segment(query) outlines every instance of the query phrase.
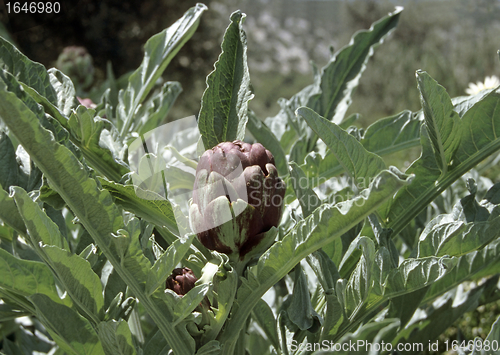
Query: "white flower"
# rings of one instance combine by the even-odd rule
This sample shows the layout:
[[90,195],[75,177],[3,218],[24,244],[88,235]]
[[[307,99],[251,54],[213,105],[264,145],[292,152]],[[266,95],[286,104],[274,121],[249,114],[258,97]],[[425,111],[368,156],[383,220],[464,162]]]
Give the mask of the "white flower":
[[500,80],[497,76],[493,75],[494,76],[487,76],[484,81],[484,83],[479,81],[475,84],[473,83],[469,83],[469,87],[464,91],[469,95],[473,95],[477,94],[482,91],[487,89],[491,89],[496,87],[500,84]]

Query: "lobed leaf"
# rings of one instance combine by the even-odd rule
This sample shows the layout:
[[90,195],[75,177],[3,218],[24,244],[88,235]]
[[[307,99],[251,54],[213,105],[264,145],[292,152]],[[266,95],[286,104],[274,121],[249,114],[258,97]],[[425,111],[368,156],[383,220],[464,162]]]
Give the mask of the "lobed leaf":
[[305,120],[308,124],[325,143],[330,149],[344,169],[355,182],[356,184],[361,183],[365,188],[369,179],[377,175],[381,170],[385,169],[385,163],[379,156],[366,150],[356,138],[349,134],[334,123],[322,117],[312,110],[306,107],[302,107],[297,110],[297,115]]
[[123,175],[129,172],[128,166],[118,158],[121,154],[123,148],[119,148],[119,144],[113,141],[113,144],[106,144],[105,134],[109,136],[109,130],[113,129],[107,120],[95,116],[95,111],[80,105],[69,117],[67,124],[67,128],[71,135],[73,141],[83,153],[89,164],[105,176],[115,181],[119,181]]

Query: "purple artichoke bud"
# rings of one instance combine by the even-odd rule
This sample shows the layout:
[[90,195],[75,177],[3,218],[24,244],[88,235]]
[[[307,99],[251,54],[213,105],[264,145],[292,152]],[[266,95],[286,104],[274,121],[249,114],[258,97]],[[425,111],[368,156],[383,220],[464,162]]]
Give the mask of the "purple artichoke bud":
[[178,268],[174,269],[171,275],[167,278],[166,283],[166,288],[174,291],[178,295],[182,296],[188,293],[188,291],[195,287],[195,284],[198,279],[196,278],[191,269],[185,267],[183,268]]
[[280,221],[283,209],[283,202],[285,191],[285,183],[279,178],[272,154],[259,143],[249,144],[237,140],[233,142],[224,142],[205,152],[198,163],[193,193],[193,202],[190,209],[190,218],[192,226],[202,244],[212,250],[228,254],[236,254],[241,258],[262,242],[265,233],[273,227],[277,227]]
[[64,48],[62,53],[59,56],[56,63],[56,67],[71,78],[77,88],[87,89],[92,84],[94,77],[94,70],[93,61],[91,56],[84,47],[72,46]]

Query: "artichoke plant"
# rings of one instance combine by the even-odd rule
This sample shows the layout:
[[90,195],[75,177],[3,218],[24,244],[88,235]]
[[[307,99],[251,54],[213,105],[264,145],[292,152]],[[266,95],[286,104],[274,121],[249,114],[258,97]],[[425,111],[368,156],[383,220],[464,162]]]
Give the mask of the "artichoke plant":
[[205,152],[198,163],[193,193],[193,200],[190,209],[191,224],[201,243],[209,249],[228,254],[232,260],[242,260],[247,256],[253,256],[268,248],[275,238],[267,232],[273,227],[277,227],[280,221],[283,209],[283,201],[285,193],[285,183],[279,178],[273,155],[259,143],[251,144],[236,140],[232,142],[223,142]]
[[84,47],[72,46],[64,48],[62,53],[59,56],[56,63],[56,67],[71,78],[78,92],[79,91],[88,89],[93,82],[94,78],[94,67],[92,57]]

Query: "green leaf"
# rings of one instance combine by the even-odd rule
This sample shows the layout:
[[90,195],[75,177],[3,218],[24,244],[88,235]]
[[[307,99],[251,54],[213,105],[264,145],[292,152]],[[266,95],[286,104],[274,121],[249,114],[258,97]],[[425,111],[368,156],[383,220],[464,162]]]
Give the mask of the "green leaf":
[[124,227],[121,212],[113,202],[110,194],[106,191],[99,190],[95,180],[89,178],[87,172],[76,157],[65,147],[54,141],[53,135],[40,126],[38,117],[17,98],[15,94],[0,89],[0,116],[50,182],[52,186],[66,202],[68,206],[79,219],[104,254],[127,284],[133,294],[138,298],[159,328],[173,349],[178,353],[189,354],[194,352],[194,344],[191,337],[186,330],[175,329],[168,321],[168,316],[172,319],[169,309],[165,307],[163,302],[147,296],[143,289],[147,277],[140,274],[149,273],[149,267],[144,267],[148,262],[143,255],[140,245],[129,253],[121,249],[130,245],[129,236],[121,237],[122,231],[117,237],[114,233]]
[[143,349],[143,354],[148,355],[168,355],[170,348],[159,330],[155,329],[150,334],[146,340]]
[[220,355],[221,353],[220,345],[218,341],[214,340],[211,341],[203,345],[196,353],[196,355]]
[[248,118],[247,127],[253,137],[272,153],[275,159],[276,167],[280,176],[286,175],[288,174],[287,163],[286,165],[287,160],[284,152],[278,140],[272,131],[260,120],[256,117],[252,111],[248,111]]
[[36,90],[41,95],[46,97],[52,104],[56,105],[58,101],[56,92],[52,86],[46,69],[42,64],[32,61],[24,55],[16,48],[11,43],[0,37],[0,68],[6,69],[9,72],[19,81],[26,84]]
[[55,91],[57,95],[57,102],[55,103],[57,107],[62,113],[63,115],[67,117],[71,114],[72,110],[76,108],[79,104],[76,95],[75,89],[73,83],[70,78],[63,73],[57,69],[52,68],[48,70],[49,77],[51,84]]
[[26,174],[21,170],[17,161],[16,153],[13,145],[8,135],[4,132],[0,130],[0,185],[8,192],[9,187],[13,185],[25,185],[27,178]]
[[0,273],[2,276],[0,279],[0,287],[13,293],[26,297],[35,294],[42,294],[46,295],[56,302],[71,305],[71,301],[67,300],[61,300],[58,295],[54,278],[49,268],[44,263],[19,259],[13,256],[3,249],[0,249]]
[[322,288],[325,293],[329,293],[330,290],[333,290],[337,281],[340,277],[337,268],[335,264],[327,254],[321,249],[320,249],[307,256],[307,261],[310,266],[315,273]]
[[110,122],[95,116],[94,110],[89,110],[82,106],[78,106],[77,110],[68,109],[68,105],[64,100],[61,104],[67,112],[67,116],[57,107],[30,87],[23,84],[24,90],[38,103],[43,106],[44,110],[55,118],[70,134],[71,141],[81,150],[87,161],[90,165],[108,178],[118,182],[123,175],[129,172],[128,167],[117,158],[121,153],[113,146],[108,144],[105,148],[101,144],[101,134],[105,127],[110,128]]
[[144,190],[139,187],[132,185],[125,185],[107,180],[103,178],[99,178],[101,185],[112,194],[117,204],[126,210],[133,212],[136,215],[158,226],[165,226],[175,234],[179,235],[174,213],[171,205],[169,201],[152,191]]
[[[400,324],[398,319],[390,318],[386,319],[382,319],[377,322],[370,322],[362,326],[353,333],[349,333],[334,343],[337,347],[334,349],[343,349],[340,351],[335,351],[335,354],[355,355],[370,354],[377,351],[374,349],[386,349],[390,347],[390,342],[397,333]],[[331,354],[333,351],[321,350],[315,353],[315,355],[324,355]],[[355,345],[353,349],[351,344]]]
[[[500,349],[494,344],[498,344],[500,340],[500,315],[494,323],[488,335],[484,341],[480,338],[476,338],[478,346],[482,346],[479,350],[475,348],[471,355],[500,355]],[[489,350],[485,350],[485,345],[488,344]]]
[[2,187],[0,184],[0,220],[16,230],[16,231],[22,235],[26,235],[26,227],[22,218],[17,209],[14,199],[8,195],[8,194]]
[[365,69],[369,58],[373,55],[375,46],[383,42],[384,38],[395,28],[398,22],[402,9],[403,8],[399,7],[387,16],[372,24],[369,30],[358,31],[352,38],[349,44],[333,55],[329,62],[321,71],[321,80],[317,88],[313,91],[315,95],[311,95],[306,106],[317,112],[328,120],[338,124],[342,121],[351,101],[351,95],[354,89],[357,85],[361,75]]
[[409,293],[407,293],[402,295],[391,299],[388,313],[388,317],[392,317],[400,319],[402,328],[406,326],[411,319],[421,303],[426,294],[428,290],[428,286]]
[[287,313],[289,320],[301,330],[307,330],[311,332],[317,331],[321,326],[322,321],[319,315],[315,311],[311,303],[311,297],[310,295],[306,277],[299,264],[296,265],[294,273],[294,284],[293,291],[290,297],[290,302],[287,309]]
[[452,165],[454,169],[463,166],[473,166],[500,149],[500,113],[497,108],[500,101],[500,94],[494,91],[472,106],[472,108],[464,114],[460,127],[460,144],[454,155]]
[[471,252],[457,258],[457,264],[453,270],[445,275],[443,278],[431,285],[423,301],[424,303],[434,299],[438,296],[452,289],[461,283],[466,280],[478,280],[482,277],[498,273],[500,272],[500,241],[497,239],[490,243],[481,250]]
[[104,352],[108,355],[132,355],[136,354],[132,337],[128,324],[124,320],[116,321],[112,320],[107,322],[101,322],[98,327],[98,334],[103,346]]
[[77,109],[73,111],[68,120],[69,130],[72,137],[76,144],[83,152],[90,165],[100,172],[118,182],[123,175],[130,171],[126,164],[118,160],[118,156],[122,153],[113,145],[107,144],[105,145],[102,138],[103,130],[106,128],[111,131],[110,122],[104,119],[95,116],[95,111],[80,105]]
[[96,333],[94,329],[88,321],[72,309],[64,305],[55,302],[46,295],[39,294],[35,294],[28,298],[34,304],[36,317],[38,318],[58,345],[67,352],[71,354],[99,355],[100,354],[104,355],[104,351]]
[[102,287],[100,279],[92,270],[89,263],[78,255],[72,254],[55,246],[46,245],[42,247],[43,252],[47,255],[50,265],[74,302],[77,304],[91,316],[93,321],[102,317],[104,313],[103,307],[104,301]]
[[459,128],[460,122],[459,116],[453,109],[452,102],[445,89],[441,86],[425,72],[418,70],[416,74],[425,120],[426,127],[433,147],[437,162],[443,174],[446,174],[447,169],[452,157],[460,142]]
[[[366,315],[381,310],[380,306],[388,300],[423,289],[445,278],[453,269],[456,264],[457,260],[453,258],[439,258],[433,257],[417,259],[405,259],[398,267],[394,266],[391,256],[386,247],[381,247],[375,254],[373,247],[366,248],[370,243],[369,238],[363,237],[365,241],[363,251],[363,256],[348,280],[339,280],[335,290],[340,307],[348,318],[339,327],[338,322],[329,322],[337,328],[337,332],[330,331],[325,337],[331,341],[338,342],[342,335],[357,328],[361,324],[366,321]],[[341,319],[338,315],[337,319]]]
[[360,195],[354,199],[334,205],[324,204],[305,219],[299,222],[281,241],[277,242],[261,256],[258,263],[249,274],[249,280],[245,280],[244,284],[239,289],[235,305],[226,330],[221,337],[221,343],[227,343],[223,354],[231,354],[232,348],[240,330],[251,311],[253,307],[269,288],[276,283],[309,254],[330,243],[353,227],[378,208],[382,203],[393,195],[399,188],[407,183],[388,171],[384,171],[376,177],[368,189],[362,191]]
[[418,244],[418,257],[423,257],[432,255],[439,256],[447,255],[454,256],[460,256],[480,248],[500,236],[500,208],[496,208],[486,221],[468,222],[463,215],[457,215],[456,211],[449,215],[442,215],[438,216],[428,223],[426,227],[420,236]]
[[[409,111],[404,111],[396,115],[380,119],[368,127],[360,142],[366,150],[380,156],[384,156],[416,146],[420,143],[420,129],[424,115],[420,113],[413,113]],[[300,166],[309,179],[309,184],[312,188],[318,186],[333,177],[343,172],[343,167],[336,158],[333,150],[327,150],[324,157],[314,151],[309,153],[305,158],[305,163]],[[292,192],[288,190],[286,197],[287,201],[294,197]]]
[[[214,291],[217,295],[217,308],[211,307],[214,317],[210,319],[210,328],[202,337],[203,343],[209,343],[217,338],[221,330],[225,324],[232,308],[238,287],[239,281],[239,276],[235,269],[229,265],[227,256],[220,257],[218,265],[211,262],[207,263],[203,269],[202,281],[207,276],[205,282],[208,283],[213,282],[213,287]],[[214,272],[214,268],[216,273],[213,277],[209,277]]]
[[181,322],[193,312],[195,308],[199,306],[201,302],[207,294],[209,290],[209,285],[205,284],[201,284],[196,286],[192,289],[179,300],[176,304],[174,310],[174,314],[176,318],[174,325],[175,326]]
[[93,271],[89,263],[84,259],[79,256],[69,252],[69,246],[66,240],[61,235],[57,226],[41,209],[36,203],[32,201],[25,191],[18,187],[14,187],[15,192],[14,196],[16,203],[28,229],[30,237],[35,248],[50,267],[54,274],[59,280],[74,302],[85,312],[88,318],[97,324],[104,313],[103,307],[104,303],[102,286],[100,279]]
[[208,8],[202,4],[197,4],[186,12],[183,17],[174,23],[173,25],[152,37],[146,42],[144,59],[140,66],[129,78],[129,84],[126,90],[120,90],[119,95],[119,104],[117,108],[118,122],[121,136],[125,137],[133,123],[135,116],[146,98],[172,59],[180,49],[194,33],[198,25],[201,14]]
[[136,118],[137,121],[140,117],[141,121],[135,129],[140,135],[148,132],[158,127],[165,118],[182,90],[180,83],[176,82],[166,82],[159,91],[145,102],[142,106]]
[[367,128],[360,142],[367,150],[380,156],[384,156],[419,145],[420,141],[420,129],[423,118],[422,112],[415,113],[405,110],[398,114],[377,120]]
[[279,339],[277,329],[277,323],[274,315],[272,310],[268,304],[264,300],[260,299],[253,309],[252,313],[252,317],[254,318],[265,333],[268,339],[276,350],[279,351],[280,347]]
[[338,300],[334,290],[330,290],[329,292],[325,293],[326,307],[326,311],[324,312],[324,316],[325,320],[321,335],[321,339],[325,339],[334,335],[337,334],[340,327],[343,323],[345,318],[345,313],[343,310],[341,305]]
[[5,322],[18,318],[18,317],[29,316],[30,314],[29,312],[25,312],[20,310],[16,307],[6,304],[1,303],[3,304],[0,304],[0,322],[4,323]]
[[369,179],[375,176],[385,168],[385,163],[379,156],[366,150],[356,138],[349,134],[334,123],[327,120],[309,108],[304,107],[297,109],[297,115],[301,116],[331,150],[346,172],[354,179],[354,183],[363,187],[367,187]]
[[480,298],[483,294],[484,290],[484,285],[474,288],[467,292],[463,292],[461,288],[455,289],[450,292],[443,295],[432,305],[422,309],[417,313],[409,324],[392,340],[393,344],[398,342],[414,344],[416,343],[425,344],[429,347],[437,343],[432,340],[438,339],[438,336],[444,332],[456,322],[461,317],[467,312],[474,310],[479,304]]
[[231,23],[225,33],[222,45],[222,51],[215,65],[215,69],[207,78],[207,87],[202,98],[202,104],[198,120],[199,129],[202,136],[205,149],[209,149],[221,142],[230,141],[237,139],[243,140],[248,119],[248,102],[253,96],[251,89],[246,53],[247,49],[246,35],[242,28],[245,15],[238,11],[231,14]]
[[[303,216],[304,218],[310,215],[321,203],[321,202],[317,195],[312,188],[307,185],[309,181],[307,177],[299,166],[293,162],[289,164],[290,166],[290,177],[289,181],[292,185],[296,195],[301,207]],[[303,188],[303,183],[306,185]]]
[[29,236],[34,246],[39,246],[40,243],[49,245],[53,245],[65,250],[69,250],[69,245],[67,240],[63,238],[58,227],[46,214],[37,203],[33,201],[26,191],[19,187],[13,187],[14,194],[13,197],[14,199],[20,214],[29,232]]
[[372,266],[375,260],[375,246],[372,240],[366,237],[359,237],[350,244],[362,250],[362,254],[354,270],[348,280],[338,281],[336,289],[338,299],[342,306],[346,315],[351,318],[357,315],[370,293],[372,285]]
[[441,172],[437,163],[426,128],[422,125],[421,130],[421,138],[422,152],[420,157],[412,163],[405,173],[415,175],[412,185],[402,189],[389,204],[389,210],[384,214],[385,210],[382,210],[382,214],[389,221],[388,228],[392,228],[398,215],[404,218],[403,212],[412,211],[423,203],[423,194],[426,189],[435,186],[435,182],[439,179]]
[[454,109],[459,115],[461,117],[475,104],[493,91],[497,90],[497,88],[493,88],[486,90],[482,90],[478,93],[472,96],[461,96],[452,98],[452,102],[454,106]]
[[421,133],[422,155],[407,169],[406,174],[415,174],[415,179],[411,185],[400,190],[391,204],[383,213],[387,223],[386,227],[393,229],[395,236],[432,201],[464,174],[483,160],[500,149],[500,112],[496,109],[500,99],[500,94],[493,91],[475,104],[465,113],[461,120],[459,133],[460,137],[460,144],[455,153],[447,172],[444,176],[436,160],[431,141],[424,126]]

